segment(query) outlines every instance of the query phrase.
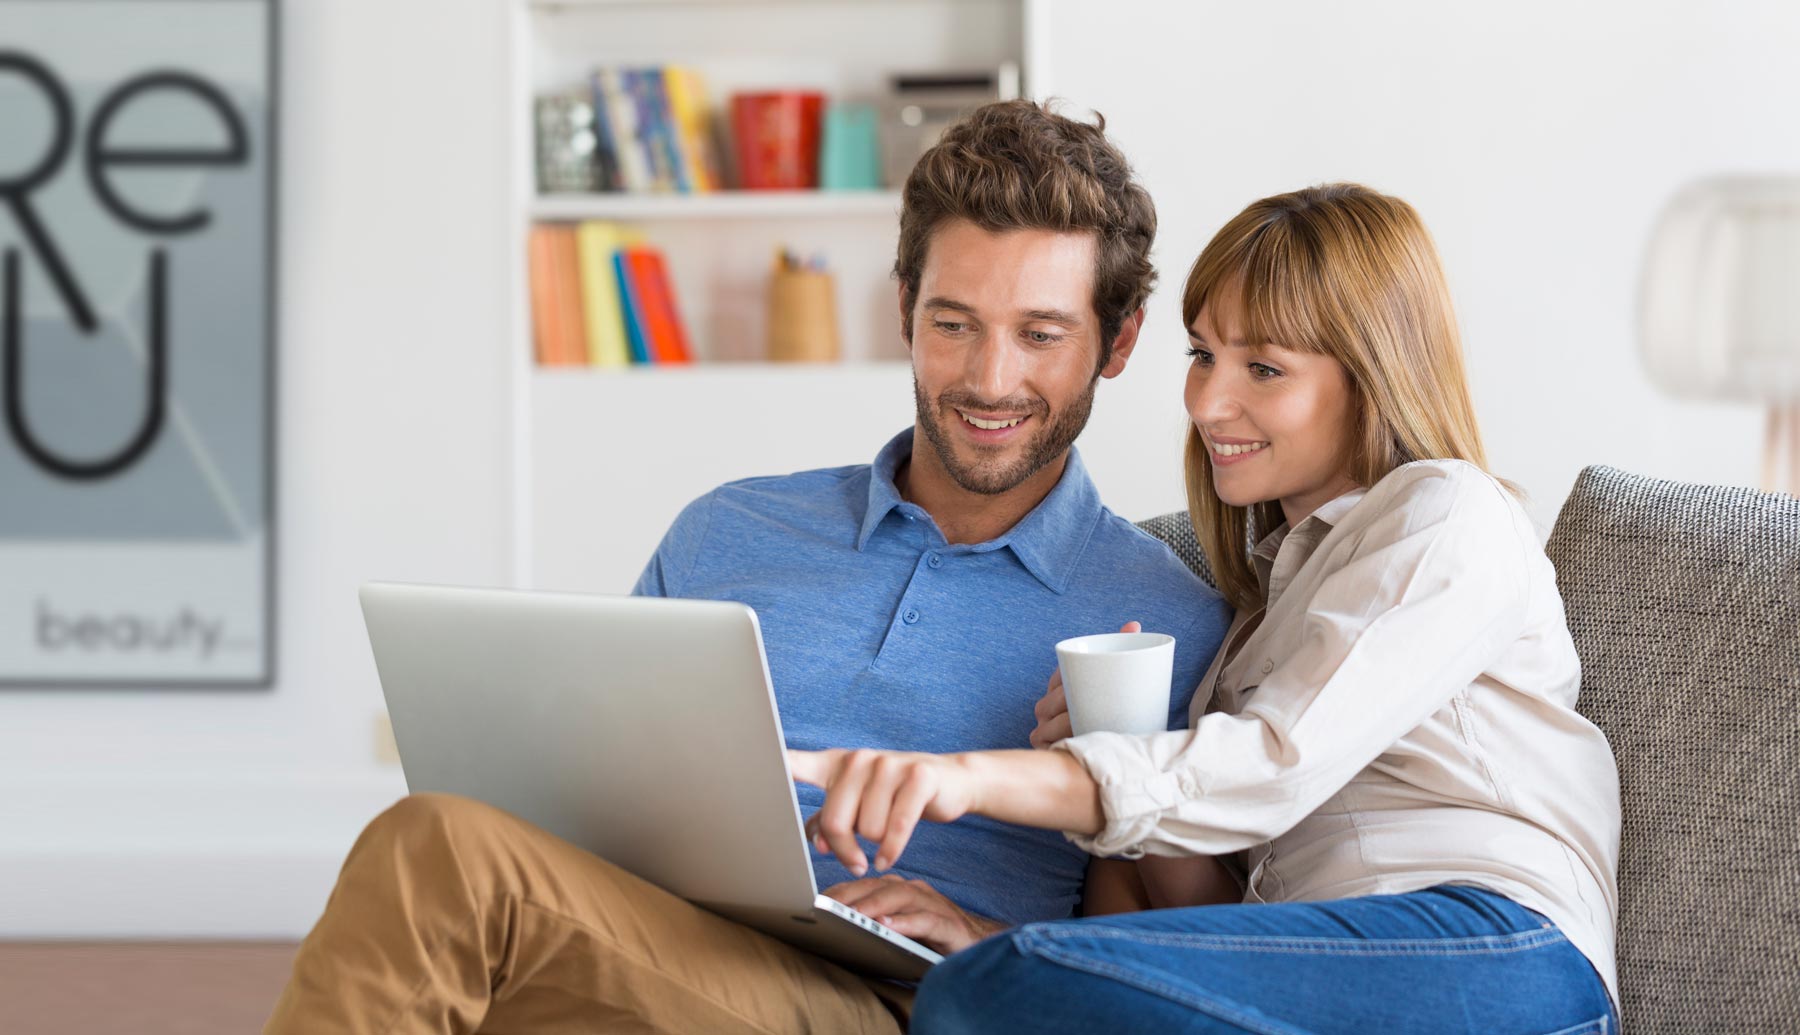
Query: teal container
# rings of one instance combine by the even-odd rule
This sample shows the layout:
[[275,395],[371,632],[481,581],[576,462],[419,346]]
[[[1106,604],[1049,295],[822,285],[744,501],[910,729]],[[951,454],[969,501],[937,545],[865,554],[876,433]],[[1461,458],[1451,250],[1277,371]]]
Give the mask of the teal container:
[[881,188],[880,157],[878,143],[878,113],[872,104],[832,103],[826,111],[822,133],[820,163],[820,187],[827,190],[872,190]]

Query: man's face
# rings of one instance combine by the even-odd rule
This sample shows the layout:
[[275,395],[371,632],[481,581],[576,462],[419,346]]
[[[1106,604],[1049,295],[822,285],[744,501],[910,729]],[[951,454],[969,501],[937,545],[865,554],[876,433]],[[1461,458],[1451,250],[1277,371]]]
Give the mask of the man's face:
[[913,315],[912,353],[918,423],[942,465],[962,489],[987,495],[1006,493],[1063,455],[1087,423],[1098,378],[1121,372],[1130,346],[1117,351],[1104,370],[1096,370],[1103,342],[1091,299],[1096,243],[1092,235],[1033,230],[992,233],[957,219],[941,226],[933,235],[921,274]]

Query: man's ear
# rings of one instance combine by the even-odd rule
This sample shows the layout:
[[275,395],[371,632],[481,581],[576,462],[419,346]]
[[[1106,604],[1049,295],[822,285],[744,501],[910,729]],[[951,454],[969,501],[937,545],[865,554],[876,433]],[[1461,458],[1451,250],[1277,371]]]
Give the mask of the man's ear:
[[897,302],[900,319],[900,331],[901,337],[910,353],[912,346],[912,314],[908,305],[908,292],[907,285],[903,282],[899,282],[897,286]]
[[1115,378],[1124,370],[1138,340],[1145,313],[1144,307],[1140,307],[1123,320],[1118,333],[1113,342],[1111,358],[1099,374],[1106,378]]

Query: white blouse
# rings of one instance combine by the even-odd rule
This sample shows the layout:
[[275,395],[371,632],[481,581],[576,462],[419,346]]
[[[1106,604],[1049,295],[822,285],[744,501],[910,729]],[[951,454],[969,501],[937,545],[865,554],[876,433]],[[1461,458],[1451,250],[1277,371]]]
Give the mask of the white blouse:
[[1587,956],[1617,998],[1614,953],[1620,813],[1616,764],[1603,734],[1574,710],[1581,675],[1552,568],[1522,507],[1502,485],[1470,463],[1424,460],[1400,467],[1375,484],[1326,503],[1290,532],[1285,524],[1258,544],[1253,560],[1267,606],[1238,616],[1191,706],[1190,729],[1148,736],[1095,733],[1060,741],[1100,784],[1106,826],[1096,837],[1068,836],[1095,855],[1184,856],[1246,852],[1246,901],[1306,901],[1409,892],[1446,882],[1479,885],[1546,915]]

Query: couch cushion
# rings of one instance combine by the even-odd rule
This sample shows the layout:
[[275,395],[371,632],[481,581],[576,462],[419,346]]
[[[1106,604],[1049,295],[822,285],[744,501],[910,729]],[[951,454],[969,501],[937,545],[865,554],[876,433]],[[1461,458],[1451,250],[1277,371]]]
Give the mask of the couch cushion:
[[1623,814],[1619,958],[1624,1029],[1635,1033],[1800,1032],[1800,686],[1800,501],[1790,496],[1654,480],[1599,466],[1584,471],[1562,509],[1548,544],[1584,674],[1579,709],[1604,730],[1613,746],[1621,774]]
[[1187,511],[1180,511],[1161,515],[1137,522],[1139,528],[1168,545],[1175,554],[1208,585],[1217,588],[1209,563],[1196,538]]

